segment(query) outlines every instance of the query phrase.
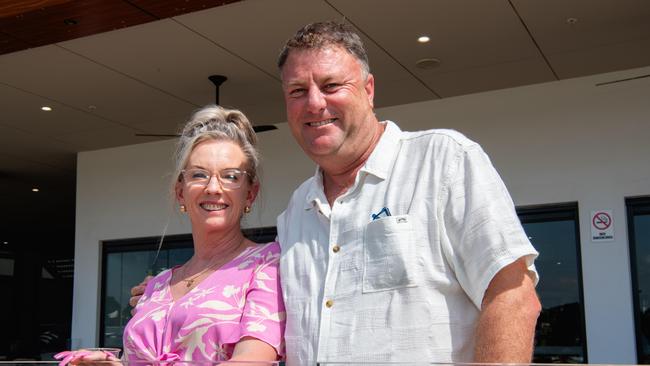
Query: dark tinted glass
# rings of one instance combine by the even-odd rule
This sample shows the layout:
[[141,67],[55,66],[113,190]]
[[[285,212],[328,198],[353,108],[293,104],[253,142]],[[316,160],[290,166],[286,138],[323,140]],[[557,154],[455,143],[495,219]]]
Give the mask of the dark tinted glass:
[[103,332],[102,336],[103,346],[122,348],[122,335],[125,325],[131,318],[129,302],[131,288],[141,282],[145,276],[151,272],[155,275],[163,270],[185,263],[191,256],[193,252],[190,241],[187,248],[162,249],[152,272],[151,267],[157,250],[119,251],[106,253],[105,259],[106,263],[104,280],[105,286],[103,300]]
[[639,340],[641,344],[639,355],[639,363],[647,364],[650,363],[650,214],[638,215],[634,217],[634,221],[635,233],[634,238],[636,246],[636,260],[638,291],[638,303],[640,323],[639,327],[641,331]]
[[650,198],[646,197],[626,200],[628,213],[628,226],[630,245],[632,276],[633,274],[633,287],[638,364],[650,364]]
[[536,335],[536,344],[533,361],[540,363],[581,363],[586,362],[586,357],[584,330],[584,321],[580,270],[579,243],[577,232],[577,207],[556,207],[549,206],[539,210],[519,210],[523,226],[531,241],[540,254],[536,261],[536,265],[540,278],[537,289],[542,305],[542,312],[537,322]]

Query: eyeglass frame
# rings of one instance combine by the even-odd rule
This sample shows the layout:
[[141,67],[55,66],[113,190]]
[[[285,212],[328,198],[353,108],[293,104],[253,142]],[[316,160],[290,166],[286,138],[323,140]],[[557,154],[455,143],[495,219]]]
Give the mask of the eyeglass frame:
[[[248,171],[237,168],[225,168],[220,170],[215,173],[211,171],[205,169],[199,168],[192,168],[190,169],[184,169],[180,171],[179,178],[179,182],[183,182],[187,184],[194,185],[199,185],[204,187],[204,188],[208,186],[213,178],[216,177],[219,184],[222,189],[227,190],[234,190],[239,189],[243,185],[243,181],[236,187],[226,187],[222,181],[220,177],[221,173],[225,171],[235,171],[244,175],[248,176],[249,183],[252,183],[252,176]],[[192,182],[185,177],[185,173],[192,170],[205,172],[209,177],[205,183]],[[226,185],[233,183],[231,182],[227,182]]]

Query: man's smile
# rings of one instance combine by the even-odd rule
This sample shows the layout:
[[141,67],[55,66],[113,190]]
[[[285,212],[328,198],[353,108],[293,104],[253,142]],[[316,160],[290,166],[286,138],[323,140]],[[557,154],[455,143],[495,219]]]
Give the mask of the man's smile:
[[330,118],[332,119],[321,120],[323,121],[308,122],[307,125],[311,127],[318,127],[333,123],[338,119],[336,118]]

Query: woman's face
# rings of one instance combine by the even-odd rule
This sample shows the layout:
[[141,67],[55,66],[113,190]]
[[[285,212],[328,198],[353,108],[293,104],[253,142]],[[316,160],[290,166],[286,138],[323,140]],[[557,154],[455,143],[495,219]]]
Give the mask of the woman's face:
[[225,233],[235,230],[240,230],[240,221],[246,206],[250,207],[253,203],[259,188],[257,184],[251,184],[248,176],[244,175],[241,187],[234,189],[223,189],[217,176],[220,171],[233,168],[245,171],[247,166],[247,159],[241,148],[235,142],[218,140],[207,140],[198,144],[189,155],[185,170],[194,169],[202,169],[209,172],[212,176],[206,185],[189,183],[183,178],[176,186],[176,194],[179,204],[185,205],[194,230],[204,230],[208,232],[221,232]]

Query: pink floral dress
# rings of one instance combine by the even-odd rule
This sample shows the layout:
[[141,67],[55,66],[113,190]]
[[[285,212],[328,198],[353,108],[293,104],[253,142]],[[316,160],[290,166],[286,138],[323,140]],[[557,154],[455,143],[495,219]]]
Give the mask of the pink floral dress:
[[280,356],[284,354],[283,336],[285,321],[285,312],[278,274],[278,264],[280,249],[277,241],[247,248],[238,256],[208,276],[188,293],[174,302],[170,289],[172,269],[162,272],[148,283],[146,290],[136,307],[137,312],[127,325],[124,332],[124,353],[127,361],[216,361],[229,359],[237,342],[246,335],[263,341],[274,347]]

